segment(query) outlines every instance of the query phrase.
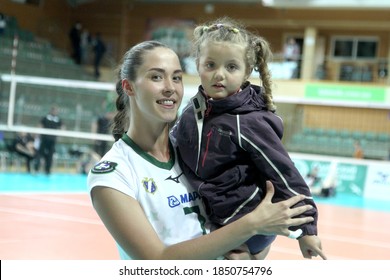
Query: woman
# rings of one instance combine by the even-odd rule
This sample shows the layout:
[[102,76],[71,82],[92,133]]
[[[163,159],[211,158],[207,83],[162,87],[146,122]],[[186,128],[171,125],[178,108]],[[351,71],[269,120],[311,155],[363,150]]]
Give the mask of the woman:
[[118,111],[114,119],[113,135],[116,141],[111,149],[91,171],[88,177],[88,182],[94,207],[105,225],[117,243],[121,259],[215,259],[238,247],[254,234],[262,234],[266,235],[277,234],[287,236],[291,233],[288,227],[311,222],[313,217],[292,218],[312,208],[308,205],[291,209],[293,205],[304,199],[304,196],[297,196],[285,201],[273,204],[271,200],[273,195],[273,188],[271,184],[267,185],[267,193],[261,204],[252,212],[223,228],[210,232],[210,226],[205,214],[199,195],[191,189],[179,166],[176,155],[169,138],[170,124],[175,120],[183,95],[182,72],[178,56],[170,49],[159,42],[147,41],[134,46],[125,55],[118,75],[117,90],[118,96],[116,104]]

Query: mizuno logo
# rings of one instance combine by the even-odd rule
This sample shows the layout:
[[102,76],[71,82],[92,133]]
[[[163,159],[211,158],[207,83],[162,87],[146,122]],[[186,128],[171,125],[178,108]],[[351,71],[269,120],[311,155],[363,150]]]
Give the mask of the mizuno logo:
[[184,174],[182,173],[176,177],[169,176],[169,177],[164,180],[171,180],[177,183],[179,183],[179,178]]

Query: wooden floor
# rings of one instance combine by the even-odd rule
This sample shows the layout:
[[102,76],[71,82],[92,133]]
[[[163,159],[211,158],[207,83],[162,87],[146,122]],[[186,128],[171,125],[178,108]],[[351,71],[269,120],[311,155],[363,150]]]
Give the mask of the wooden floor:
[[[115,244],[92,208],[88,195],[83,193],[40,194],[28,193],[0,193],[0,259],[19,260],[105,260],[119,259]],[[342,260],[381,260],[390,259],[390,212],[384,212],[322,204],[318,204],[320,216],[319,223],[319,230],[325,252],[329,259]],[[273,260],[301,260],[302,258],[297,241],[282,237],[278,237],[271,250],[268,259]]]

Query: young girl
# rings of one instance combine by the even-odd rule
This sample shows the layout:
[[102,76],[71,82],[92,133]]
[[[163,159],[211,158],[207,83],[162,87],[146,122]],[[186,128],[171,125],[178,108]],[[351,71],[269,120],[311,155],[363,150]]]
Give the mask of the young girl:
[[305,197],[299,195],[279,203],[272,203],[273,187],[269,185],[265,199],[253,212],[225,227],[209,234],[209,226],[198,194],[191,189],[179,166],[175,152],[169,139],[170,124],[175,120],[183,95],[182,72],[178,56],[163,44],[151,40],[134,46],[125,55],[118,75],[117,90],[118,96],[116,104],[118,110],[114,120],[113,134],[116,141],[99,163],[94,166],[88,176],[88,184],[93,205],[108,230],[118,244],[121,259],[215,259],[238,247],[253,234],[274,234],[289,235],[289,226],[294,226],[313,221],[313,217],[291,218],[313,208],[309,206],[290,208]]
[[[307,198],[299,204],[307,204],[313,206],[311,211],[305,212],[305,216],[314,218],[313,222],[297,227],[290,228],[296,233],[290,237],[299,237],[299,243],[303,256],[307,258],[319,255],[325,259],[317,233],[317,210],[309,189],[282,144],[283,124],[281,118],[276,115],[271,90],[270,73],[267,66],[271,53],[269,46],[264,39],[249,32],[229,18],[224,18],[206,25],[199,26],[195,29],[194,54],[201,82],[198,93],[191,100],[190,104],[183,112],[179,121],[172,131],[172,135],[176,142],[182,162],[182,168],[194,187],[202,196],[209,218],[218,226],[224,226],[236,220],[254,209],[264,199],[266,180],[270,180],[275,187],[274,202],[287,199],[298,194],[303,194]],[[247,244],[252,254],[257,254],[263,251],[264,258],[276,236],[260,235],[247,240]],[[262,87],[250,84],[247,80],[253,70],[259,71]]]

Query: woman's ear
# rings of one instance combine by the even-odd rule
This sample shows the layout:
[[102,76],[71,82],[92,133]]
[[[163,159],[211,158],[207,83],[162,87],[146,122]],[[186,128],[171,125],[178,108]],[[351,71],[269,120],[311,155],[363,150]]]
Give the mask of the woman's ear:
[[126,79],[123,79],[122,82],[122,87],[124,92],[129,96],[135,95],[134,94],[134,92],[133,87],[130,82]]

